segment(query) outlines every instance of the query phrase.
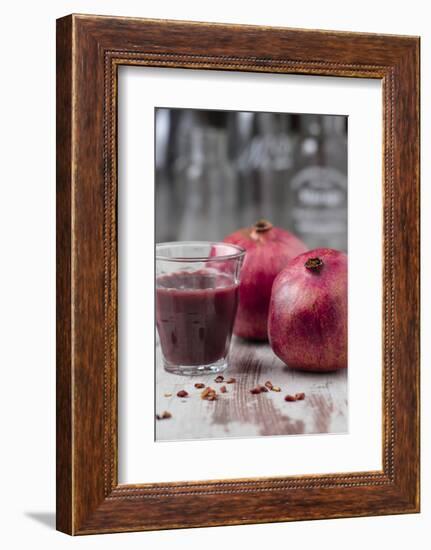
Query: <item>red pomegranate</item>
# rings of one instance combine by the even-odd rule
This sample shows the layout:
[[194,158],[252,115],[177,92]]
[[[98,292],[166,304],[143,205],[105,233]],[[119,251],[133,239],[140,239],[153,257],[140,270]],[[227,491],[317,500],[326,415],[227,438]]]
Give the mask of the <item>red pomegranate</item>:
[[275,278],[291,259],[306,250],[306,246],[296,237],[284,229],[273,227],[271,223],[266,220],[260,220],[253,226],[241,229],[226,237],[223,241],[238,245],[246,250],[244,262],[241,272],[241,280],[239,292],[239,303],[233,331],[235,335],[247,339],[267,341],[268,337],[267,332],[268,311],[272,285]]
[[274,353],[290,367],[302,370],[321,372],[333,371],[347,367],[347,301],[348,264],[346,253],[324,247],[306,252],[293,259],[277,277],[273,285],[269,311],[268,328],[269,340]]

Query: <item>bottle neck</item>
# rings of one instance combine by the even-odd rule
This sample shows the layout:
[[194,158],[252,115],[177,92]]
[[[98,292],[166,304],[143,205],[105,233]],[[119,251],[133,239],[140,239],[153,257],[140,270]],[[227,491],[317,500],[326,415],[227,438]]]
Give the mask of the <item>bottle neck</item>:
[[200,164],[210,164],[227,161],[227,139],[224,131],[220,129],[211,127],[201,127],[193,130],[191,136],[191,159],[193,163]]
[[272,135],[283,134],[285,135],[291,133],[292,129],[292,123],[291,121],[292,117],[285,114],[279,113],[258,113],[255,115],[256,123],[256,131],[258,135]]
[[322,135],[322,124],[321,120],[323,118],[319,115],[309,114],[300,116],[300,134],[318,138]]
[[322,117],[322,124],[323,132],[325,136],[336,136],[343,137],[345,134],[345,117],[343,116],[331,115],[333,116],[326,116]]

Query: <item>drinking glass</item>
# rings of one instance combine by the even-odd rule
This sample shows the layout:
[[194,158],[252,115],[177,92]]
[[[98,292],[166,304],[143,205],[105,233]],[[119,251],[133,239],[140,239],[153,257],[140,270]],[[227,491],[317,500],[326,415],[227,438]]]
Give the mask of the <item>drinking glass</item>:
[[173,242],[156,244],[156,322],[165,370],[171,373],[186,375],[196,375],[204,373],[220,373],[228,367],[228,358],[233,326],[237,309],[241,266],[246,252],[236,245],[219,242]]

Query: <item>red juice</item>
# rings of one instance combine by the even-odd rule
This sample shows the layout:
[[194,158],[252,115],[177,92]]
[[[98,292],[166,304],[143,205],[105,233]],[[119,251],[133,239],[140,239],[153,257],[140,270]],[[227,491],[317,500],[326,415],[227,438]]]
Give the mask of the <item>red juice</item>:
[[156,282],[156,322],[163,354],[166,360],[175,365],[209,365],[227,356],[238,302],[238,284],[232,282],[232,278],[220,272],[202,269],[194,272],[179,272],[158,276]]

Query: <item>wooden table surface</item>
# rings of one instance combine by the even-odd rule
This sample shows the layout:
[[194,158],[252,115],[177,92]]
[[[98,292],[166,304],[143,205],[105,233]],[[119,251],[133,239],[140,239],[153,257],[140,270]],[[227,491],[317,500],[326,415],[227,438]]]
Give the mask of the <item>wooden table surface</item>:
[[[233,376],[237,381],[233,384],[215,383],[216,374],[194,377],[169,374],[163,370],[159,344],[157,344],[156,391],[156,413],[171,412],[171,418],[156,421],[156,441],[173,440],[288,435],[297,434],[340,433],[347,431],[347,371],[322,374],[305,373],[289,369],[275,356],[268,344],[249,343],[234,337],[231,347],[229,368],[222,374],[226,380]],[[213,401],[202,400],[200,396],[202,391],[193,387],[196,382],[201,382],[217,390],[217,399]],[[271,391],[256,395],[250,394],[250,389],[263,384],[268,380],[283,390],[279,393]],[[303,401],[288,402],[284,400],[285,394],[306,393]],[[184,388],[189,394],[188,398],[180,398],[175,394]],[[220,388],[225,385],[229,393],[220,393]]]

